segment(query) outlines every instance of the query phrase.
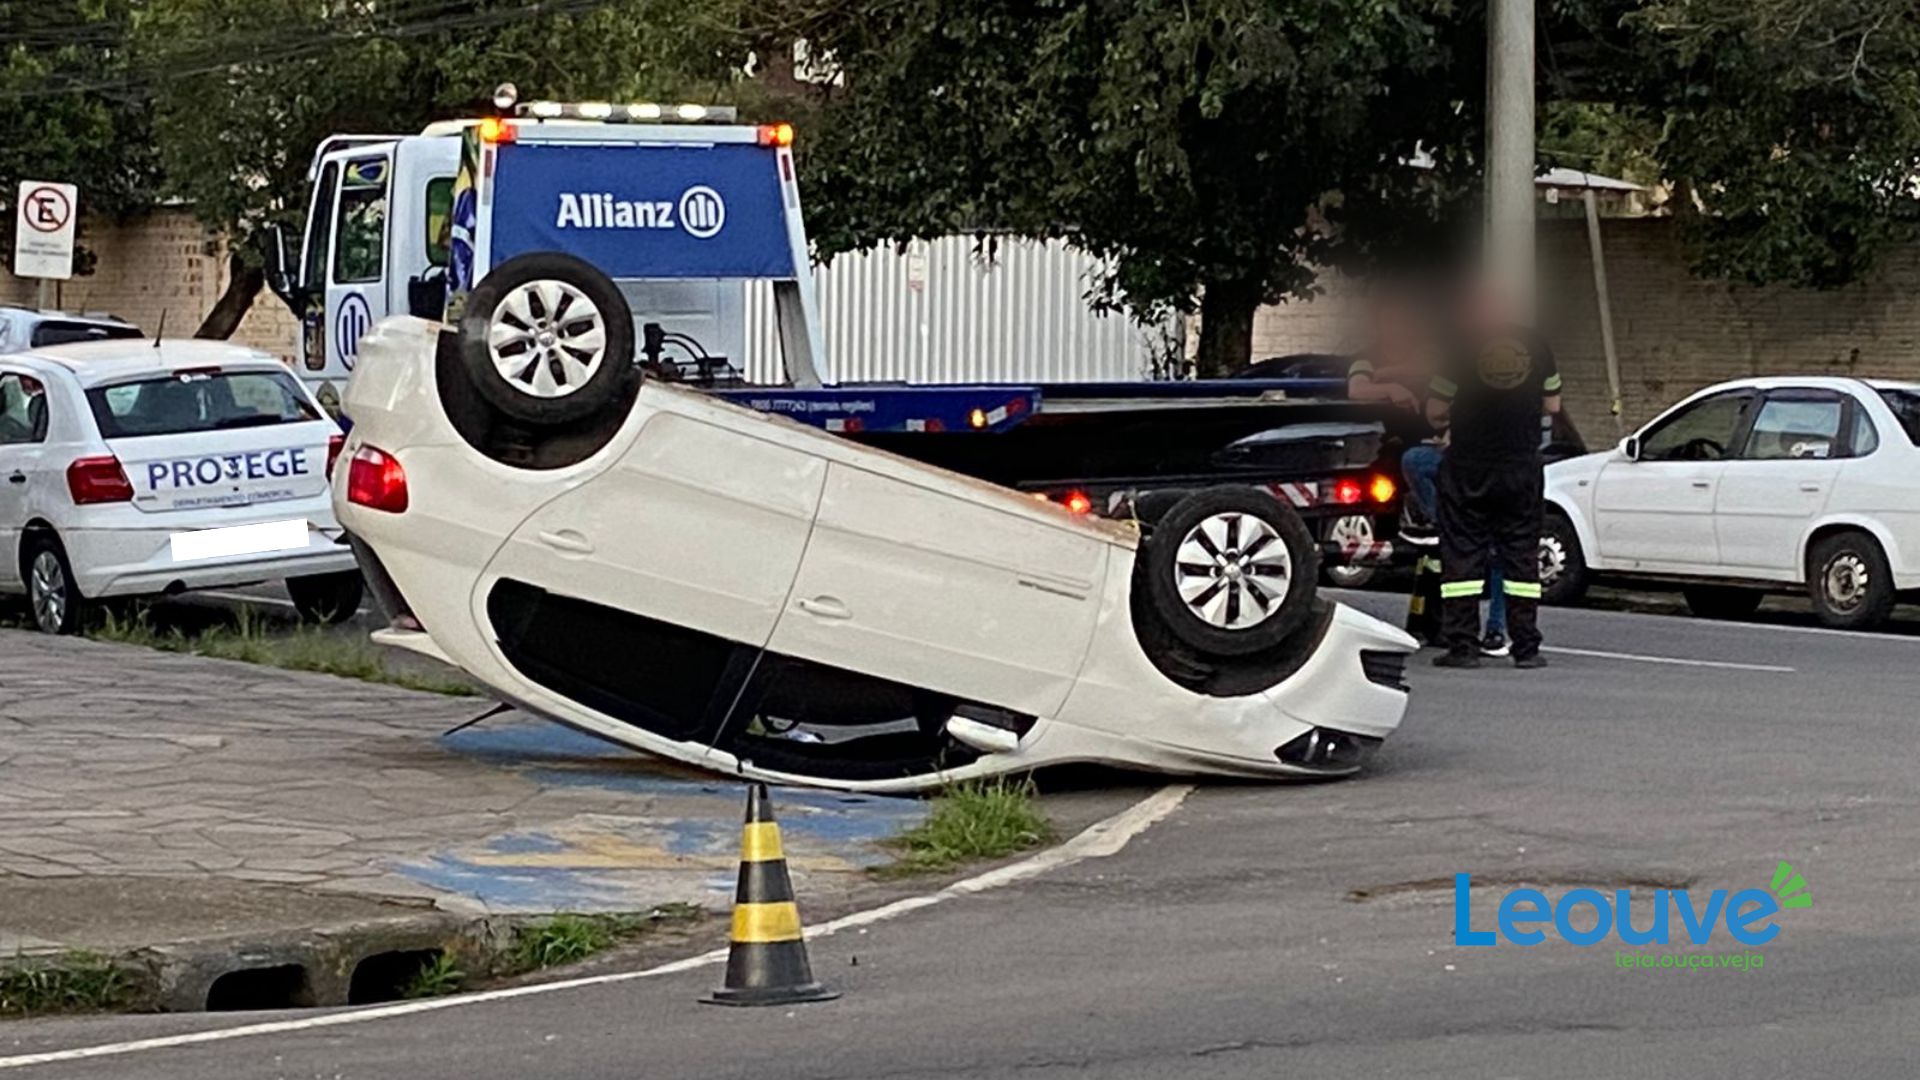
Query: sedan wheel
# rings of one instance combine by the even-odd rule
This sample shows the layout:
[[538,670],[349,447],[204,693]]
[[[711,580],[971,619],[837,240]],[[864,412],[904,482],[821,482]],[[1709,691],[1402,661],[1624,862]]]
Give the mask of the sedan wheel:
[[27,574],[28,597],[36,628],[50,634],[70,633],[78,628],[85,603],[74,585],[70,569],[55,542],[41,539],[36,545],[29,560]]
[[1319,571],[1317,544],[1298,514],[1265,492],[1251,487],[1214,487],[1181,497],[1155,524],[1136,558],[1136,585],[1154,619],[1172,635],[1205,658],[1234,658],[1273,648],[1305,622],[1312,608]]
[[537,398],[563,398],[585,386],[606,358],[606,325],[604,315],[584,293],[560,280],[533,280],[508,291],[494,311],[488,329],[488,350],[499,375],[524,393]]
[[621,407],[633,375],[633,324],[630,308],[615,282],[590,264],[572,256],[543,252],[512,257],[491,270],[472,290],[459,325],[460,361],[475,390],[504,419],[536,430],[554,428],[605,415],[607,409]]
[[1194,615],[1213,627],[1237,631],[1257,624],[1276,613],[1288,591],[1293,571],[1292,559],[1276,528],[1246,514],[1224,513],[1208,517],[1188,531],[1178,548],[1175,572],[1178,591]]
[[1813,546],[1808,558],[1808,592],[1816,614],[1825,625],[1840,628],[1870,628],[1884,621],[1890,613],[1896,598],[1886,557],[1875,540],[1867,534],[1850,532],[1827,536]]

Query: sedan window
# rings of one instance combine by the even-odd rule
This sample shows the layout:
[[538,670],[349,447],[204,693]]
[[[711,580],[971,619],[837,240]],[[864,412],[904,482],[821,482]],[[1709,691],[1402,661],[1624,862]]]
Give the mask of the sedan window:
[[1840,444],[1840,432],[1845,413],[1843,402],[1838,397],[1813,399],[1771,399],[1761,406],[1746,445],[1744,457],[1757,460],[1826,459],[1845,455],[1846,451]]
[[1911,443],[1920,447],[1920,392],[1904,389],[1881,389],[1879,394],[1891,410]]
[[1640,456],[1642,460],[1671,461],[1720,460],[1728,456],[1752,397],[1744,391],[1712,396],[1685,408],[1664,421],[1642,438]]

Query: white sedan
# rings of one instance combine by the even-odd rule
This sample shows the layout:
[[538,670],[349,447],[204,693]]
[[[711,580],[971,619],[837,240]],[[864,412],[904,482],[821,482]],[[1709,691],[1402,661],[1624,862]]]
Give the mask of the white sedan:
[[91,601],[283,579],[302,615],[319,620],[341,619],[357,610],[363,588],[328,501],[327,476],[343,437],[306,391],[272,356],[239,346],[205,341],[107,341],[44,347],[0,357],[0,592],[26,592],[37,627],[51,633],[71,632]]
[[[1153,612],[1140,567],[1158,567],[1171,603],[1205,609],[1224,594],[1300,595],[1289,587],[1287,553],[1253,491],[1211,490],[1158,550],[1129,526],[1075,515],[1060,507],[634,374],[605,414],[541,430],[538,407],[513,417],[475,392],[455,333],[414,318],[383,320],[363,339],[344,405],[355,424],[334,486],[337,511],[393,624],[374,638],[457,664],[516,706],[628,746],[734,775],[847,789],[903,791],[1063,762],[1092,761],[1186,773],[1306,779],[1352,774],[1399,724],[1408,700],[1402,672],[1414,640],[1354,609],[1303,598],[1276,644],[1262,636],[1274,626],[1244,598],[1172,634]],[[469,308],[487,310],[483,282]],[[593,350],[590,365],[623,362]]]
[[1546,474],[1547,517],[1542,554],[1542,578],[1548,602],[1573,602],[1596,576],[1678,585],[1696,613],[1714,618],[1750,615],[1765,594],[1804,588],[1822,622],[1838,628],[1870,627],[1882,621],[1900,595],[1920,588],[1920,384],[1832,377],[1769,377],[1722,383],[1688,397],[1612,449],[1550,465]]

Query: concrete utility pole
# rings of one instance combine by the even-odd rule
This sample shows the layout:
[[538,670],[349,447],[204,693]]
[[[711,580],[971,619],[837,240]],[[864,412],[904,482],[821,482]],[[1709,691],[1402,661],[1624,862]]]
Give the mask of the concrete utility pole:
[[1535,0],[1491,0],[1488,15],[1488,60],[1484,270],[1530,317],[1533,311],[1535,256]]

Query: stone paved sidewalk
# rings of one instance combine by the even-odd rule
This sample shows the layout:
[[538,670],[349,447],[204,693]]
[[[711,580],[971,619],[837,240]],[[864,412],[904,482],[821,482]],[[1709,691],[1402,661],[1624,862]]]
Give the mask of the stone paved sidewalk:
[[[429,907],[461,914],[574,910],[644,910],[666,902],[696,902],[720,911],[730,902],[743,789],[511,713],[449,737],[441,733],[486,709],[485,700],[450,698],[340,679],[18,631],[0,631],[0,954],[54,947],[126,948],[174,938],[321,924]],[[885,859],[876,842],[919,820],[922,804],[905,800],[783,790],[775,796],[799,888],[829,906],[864,883],[863,868]]]

